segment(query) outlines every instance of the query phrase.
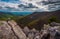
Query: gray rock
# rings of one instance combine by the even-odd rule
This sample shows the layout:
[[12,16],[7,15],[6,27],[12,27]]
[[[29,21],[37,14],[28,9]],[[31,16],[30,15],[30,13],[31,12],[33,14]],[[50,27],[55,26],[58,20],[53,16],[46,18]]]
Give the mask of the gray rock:
[[34,27],[31,31],[31,32],[35,33],[38,32]]
[[28,37],[30,39],[34,39],[34,35],[35,36],[33,32],[29,32]]
[[0,39],[26,39],[26,36],[22,30],[17,24],[16,22],[12,21],[7,22],[5,21],[0,21]]
[[60,26],[60,23],[53,22],[49,24],[52,26]]
[[35,35],[34,39],[40,39],[40,33],[38,31]]
[[24,27],[23,31],[26,35],[27,36],[30,31],[30,30],[27,26],[25,27]]
[[14,32],[16,36],[20,39],[26,39],[26,36],[22,29],[17,25],[17,23],[12,20],[13,21],[9,21],[8,24],[10,25]]
[[4,21],[0,21],[0,39],[18,39],[14,34],[12,30],[11,31],[11,27],[7,24],[8,23]]

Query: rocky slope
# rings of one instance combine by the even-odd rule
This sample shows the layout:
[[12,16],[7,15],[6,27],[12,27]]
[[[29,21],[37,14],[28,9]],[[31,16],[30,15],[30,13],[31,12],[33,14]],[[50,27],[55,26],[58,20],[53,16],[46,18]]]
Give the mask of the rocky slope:
[[[0,39],[60,39],[60,23],[53,22],[47,25],[45,23],[44,26],[41,30],[42,31],[38,30],[34,29],[36,28],[31,29],[30,30],[27,26],[22,29],[18,24],[17,26],[17,23],[15,21],[12,20],[8,21],[0,21]],[[55,27],[50,27],[53,26]],[[54,25],[55,24],[57,25]]]
[[20,27],[13,21],[7,21],[9,22],[4,21],[0,21],[0,39],[26,39],[26,36]]

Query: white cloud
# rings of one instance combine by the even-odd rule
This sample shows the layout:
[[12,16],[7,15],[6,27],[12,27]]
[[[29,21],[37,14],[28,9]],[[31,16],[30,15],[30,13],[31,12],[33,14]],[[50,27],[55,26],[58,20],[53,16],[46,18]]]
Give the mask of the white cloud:
[[[45,9],[43,10],[48,11],[48,5],[42,5],[40,2],[40,5],[36,3],[39,2],[44,1],[42,0],[20,0],[23,4],[27,3],[27,4],[31,3],[35,6],[36,6],[40,9]],[[46,1],[48,0],[44,0]]]
[[1,2],[0,1],[0,6],[5,7],[6,6],[10,6],[8,7],[14,8],[12,7],[17,8],[18,6],[18,4],[11,3]]
[[[7,10],[12,12],[24,12],[24,11],[31,11],[31,12],[37,11],[38,10],[39,11],[40,10],[40,11],[50,11],[51,9],[49,10],[49,7],[50,5],[42,5],[42,3],[39,2],[43,1],[43,0],[20,0],[19,2],[21,3],[11,3],[11,2],[9,2],[7,3],[7,2],[0,2],[0,7],[2,7],[2,9],[0,9],[0,10],[6,10],[7,11]],[[34,8],[24,8],[26,7],[29,6],[29,3],[31,3],[33,6],[35,6]],[[18,5],[22,4],[22,5],[25,5],[25,7],[23,6],[23,8],[22,7],[18,7]],[[38,1],[40,4],[37,4]],[[35,8],[35,7],[38,7],[38,8]],[[47,0],[44,0],[47,1]],[[52,8],[53,9],[53,8]]]
[[[21,11],[28,11],[26,10],[30,11],[35,11],[37,9],[34,10],[34,8],[29,8],[31,9],[27,8],[28,9],[19,7],[17,6],[21,4],[15,3],[10,3],[4,2],[0,2],[0,7],[2,7],[3,10],[7,10],[10,11],[8,10],[13,11],[18,11],[16,12]],[[26,4],[26,6],[27,6],[27,5]],[[0,9],[0,10],[1,10],[2,9]]]

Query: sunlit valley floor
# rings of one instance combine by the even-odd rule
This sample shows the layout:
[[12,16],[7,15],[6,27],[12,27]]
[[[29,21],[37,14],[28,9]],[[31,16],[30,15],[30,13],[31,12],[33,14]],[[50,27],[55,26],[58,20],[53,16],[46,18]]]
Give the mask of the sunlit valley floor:
[[29,15],[22,15],[18,16],[10,13],[8,14],[9,13],[0,12],[0,39],[60,39],[60,10],[56,10],[58,11],[48,12],[35,12]]

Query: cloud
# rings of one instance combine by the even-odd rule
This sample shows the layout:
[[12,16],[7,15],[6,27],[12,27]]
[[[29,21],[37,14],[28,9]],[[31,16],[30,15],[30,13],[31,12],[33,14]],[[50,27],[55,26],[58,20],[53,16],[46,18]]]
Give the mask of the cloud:
[[[39,9],[43,9],[47,11],[48,9],[48,5],[42,5],[42,3],[40,3],[40,5],[36,3],[38,2],[42,2],[43,0],[34,0],[36,1],[32,0],[19,0],[24,4],[29,4],[30,3],[35,6],[39,8]],[[48,0],[45,0],[46,1]]]
[[[20,4],[10,3],[4,2],[0,2],[0,7],[2,7],[2,9],[10,10],[11,9],[18,9],[18,5]],[[0,10],[1,10],[1,9],[0,8]]]
[[[2,7],[2,9],[0,9],[1,10],[3,9],[3,10],[6,10],[7,11],[8,10],[8,11],[17,11],[18,12],[18,11],[27,11],[28,10],[28,11],[35,11],[37,9],[33,7],[30,7],[29,5],[25,5],[26,6],[18,7],[18,5],[21,5],[17,3],[11,3],[9,2],[7,3],[7,2],[0,2],[0,7]],[[22,5],[24,5],[23,3]],[[28,8],[26,8],[27,6]],[[33,6],[33,5],[32,5]],[[22,8],[23,7],[23,8]]]
[[[5,11],[14,12],[25,12],[25,11],[29,12],[40,11],[40,12],[43,11],[48,11],[57,10],[58,9],[58,5],[51,4],[43,5],[42,1],[44,0],[19,0],[16,4],[16,2],[0,2],[0,10],[4,11],[5,9]],[[52,5],[53,8],[51,8]],[[46,1],[48,0],[45,0]],[[39,3],[39,4],[38,5],[38,3]],[[60,6],[59,5],[59,7],[60,7]]]

